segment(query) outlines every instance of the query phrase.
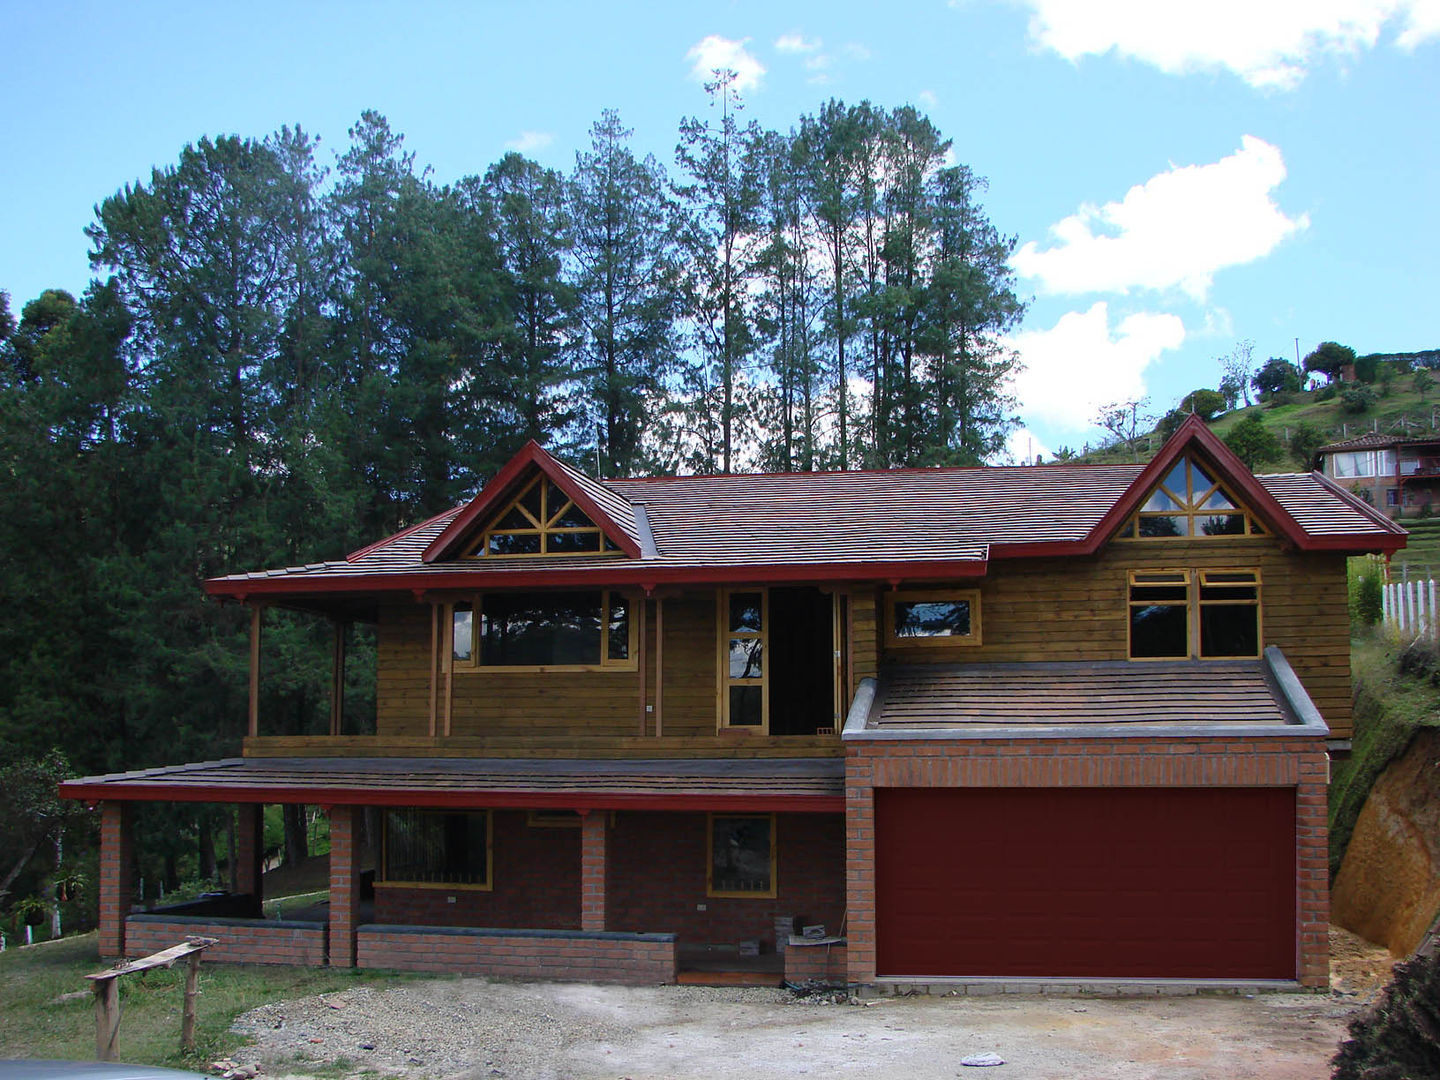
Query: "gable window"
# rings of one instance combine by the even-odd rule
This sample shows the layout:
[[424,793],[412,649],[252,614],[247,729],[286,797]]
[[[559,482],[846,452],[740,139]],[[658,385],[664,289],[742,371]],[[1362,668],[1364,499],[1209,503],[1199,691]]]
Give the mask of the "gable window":
[[886,642],[889,647],[976,646],[981,645],[980,595],[978,590],[929,590],[925,591],[894,591],[885,594]]
[[768,597],[764,589],[744,590],[723,590],[719,593],[720,649],[719,665],[720,693],[720,725],[724,728],[742,728],[762,733],[767,729],[768,705],[767,659]]
[[559,667],[635,670],[635,622],[631,616],[631,597],[611,589],[545,593],[489,593],[469,601],[458,601],[451,605],[451,660],[455,670],[484,669],[536,670]]
[[707,817],[707,895],[712,897],[771,898],[776,897],[776,864],[775,819],[773,814],[728,815],[711,813]]
[[568,555],[591,554],[617,550],[585,512],[545,475],[539,475],[493,521],[482,535],[481,542],[470,554],[474,556],[515,555]]
[[1200,570],[1178,569],[1129,572],[1128,625],[1129,655],[1131,659],[1246,658],[1259,656],[1261,649],[1260,573],[1256,570]]
[[1201,465],[1190,459],[1180,459],[1171,469],[1120,534],[1131,539],[1204,538],[1228,536],[1264,535],[1264,528]]
[[439,887],[489,890],[491,886],[491,819],[488,811],[446,812],[397,807],[384,812],[380,884],[419,887]]

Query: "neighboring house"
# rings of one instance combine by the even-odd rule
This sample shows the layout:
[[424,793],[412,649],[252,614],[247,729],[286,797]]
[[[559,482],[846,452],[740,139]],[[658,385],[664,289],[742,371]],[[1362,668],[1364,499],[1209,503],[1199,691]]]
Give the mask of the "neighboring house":
[[[1327,985],[1326,741],[1349,739],[1351,698],[1345,556],[1399,549],[1405,531],[1316,473],[1255,477],[1193,416],[1149,465],[1059,466],[593,480],[529,444],[470,503],[335,562],[212,579],[209,593],[253,608],[251,728],[240,758],[65,782],[64,795],[103,803],[101,950],[137,952],[197,931],[221,938],[211,957],[664,983],[693,967],[767,965],[790,976],[893,985],[916,979],[1258,980]],[[262,614],[272,604],[373,624],[378,638],[377,733],[341,732],[337,700],[329,736],[268,737],[256,703]],[[131,811],[154,800],[238,805],[241,894],[185,910],[131,914]],[[329,913],[280,921],[258,919],[260,804],[320,804],[331,814]],[[795,919],[843,940],[785,947]]]
[[1428,513],[1440,499],[1440,435],[1428,437],[1400,437],[1378,433],[1369,434],[1323,446],[1316,453],[1322,473],[1393,518]]

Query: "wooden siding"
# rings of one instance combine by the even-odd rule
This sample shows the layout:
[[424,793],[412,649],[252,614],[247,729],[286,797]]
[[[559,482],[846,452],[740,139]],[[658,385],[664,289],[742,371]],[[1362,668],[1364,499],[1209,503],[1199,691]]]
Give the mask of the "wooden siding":
[[992,575],[980,584],[983,639],[981,647],[882,650],[886,663],[998,663],[1127,660],[1128,570],[1168,568],[1259,568],[1262,579],[1262,644],[1280,647],[1337,738],[1351,736],[1350,640],[1344,555],[1286,553],[1273,538],[1239,538],[1221,541],[1116,541],[1090,559],[1043,559],[992,564]]

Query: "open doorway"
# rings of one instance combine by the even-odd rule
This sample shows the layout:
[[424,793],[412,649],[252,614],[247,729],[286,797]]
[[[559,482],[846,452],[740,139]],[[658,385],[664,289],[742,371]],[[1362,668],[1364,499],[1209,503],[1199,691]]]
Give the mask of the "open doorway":
[[813,587],[788,587],[769,590],[770,635],[769,730],[771,735],[814,735],[818,729],[836,726],[835,686],[834,597]]

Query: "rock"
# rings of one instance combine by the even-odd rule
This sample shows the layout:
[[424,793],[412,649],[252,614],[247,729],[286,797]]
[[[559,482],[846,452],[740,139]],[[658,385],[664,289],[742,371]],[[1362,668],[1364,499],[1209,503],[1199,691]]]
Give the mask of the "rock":
[[961,1059],[960,1065],[970,1067],[987,1067],[1004,1065],[1006,1061],[997,1054],[990,1051],[982,1054],[970,1055]]
[[366,1042],[368,1043],[359,1043],[359,1049],[369,1051],[375,1050],[375,1044]]

